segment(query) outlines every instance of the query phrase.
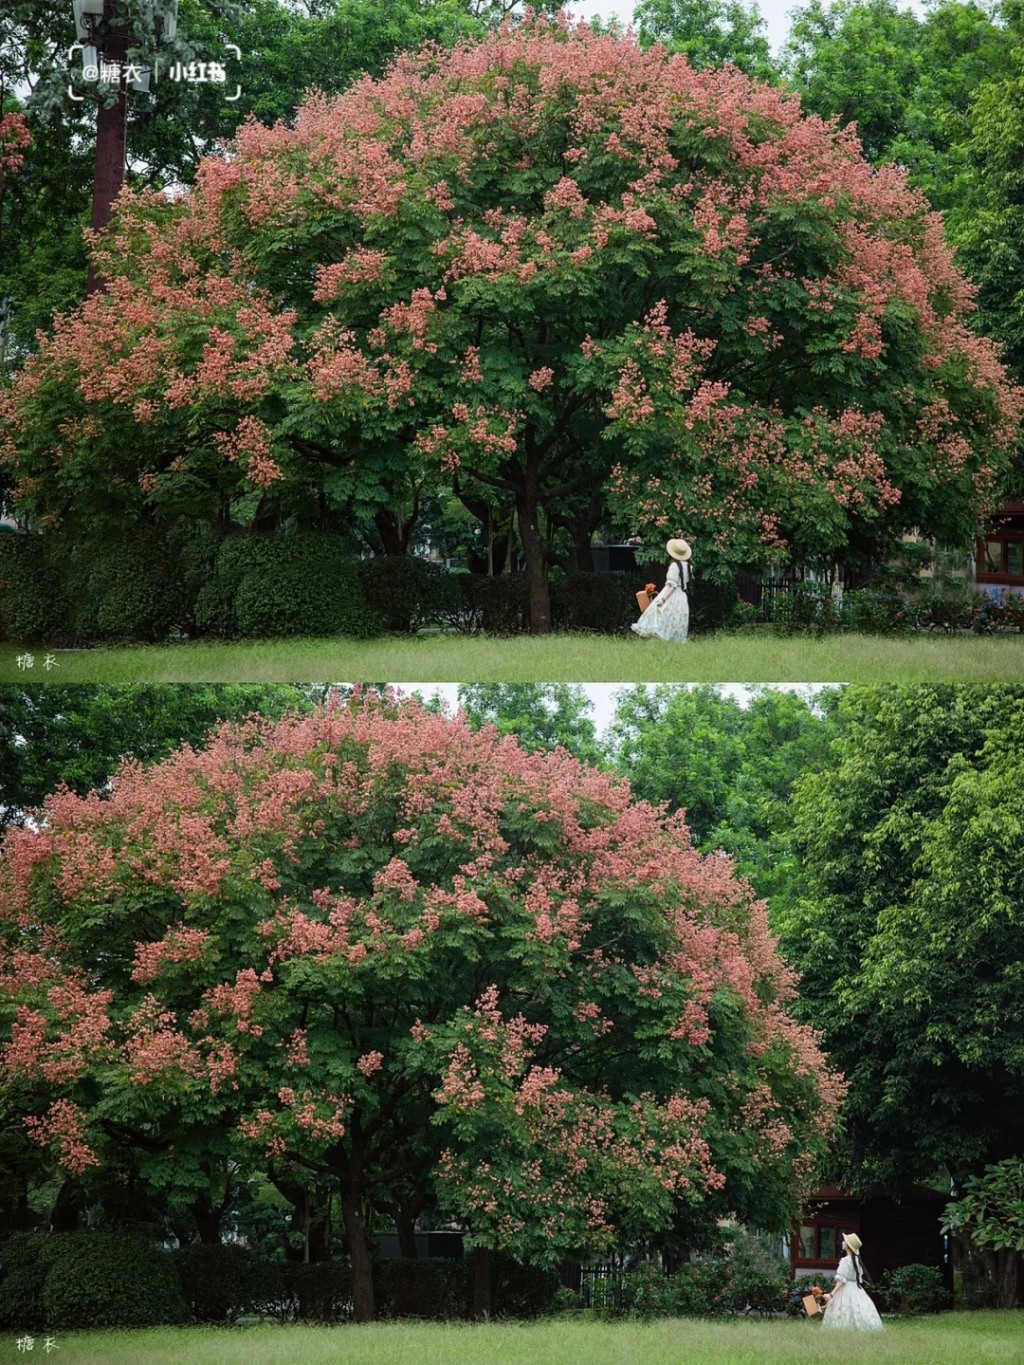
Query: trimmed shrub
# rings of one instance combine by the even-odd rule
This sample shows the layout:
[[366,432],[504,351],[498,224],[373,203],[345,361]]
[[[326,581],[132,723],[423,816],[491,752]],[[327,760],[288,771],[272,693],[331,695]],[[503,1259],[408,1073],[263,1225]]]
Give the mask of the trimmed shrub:
[[250,535],[226,538],[218,552],[213,576],[200,590],[195,607],[196,627],[200,632],[213,635],[264,638],[338,634],[366,638],[381,632],[385,624],[380,614],[365,601],[356,564],[346,555],[346,543],[341,537],[298,533]]
[[442,565],[413,556],[382,556],[359,562],[359,576],[365,598],[380,615],[386,630],[397,633],[408,633],[426,626],[449,625],[466,611],[461,583],[461,575],[452,574]]
[[296,1321],[337,1322],[349,1320],[352,1313],[352,1279],[350,1266],[346,1260],[303,1263],[289,1263],[283,1267],[284,1284],[294,1307],[294,1316]]
[[696,634],[719,629],[730,624],[739,602],[739,591],[734,581],[725,582],[704,578],[698,574],[694,576],[688,591],[690,614],[690,632]]
[[472,1263],[464,1260],[447,1262],[409,1260],[379,1261],[374,1267],[374,1287],[378,1316],[382,1318],[420,1318],[440,1321],[469,1318],[472,1305]]
[[[77,1233],[22,1234],[10,1239],[5,1249],[6,1277],[0,1289],[0,1320],[18,1330],[67,1330],[85,1328],[132,1328],[188,1322],[188,1308],[182,1296],[172,1257],[156,1244],[122,1233]],[[21,1313],[27,1314],[32,1320],[22,1322]]]
[[72,607],[72,620],[76,636],[87,641],[159,641],[188,624],[189,613],[182,584],[165,546],[157,543],[102,545],[77,543],[63,569],[64,591]]
[[950,1297],[943,1283],[941,1270],[938,1266],[913,1263],[886,1272],[882,1278],[881,1288],[891,1310],[901,1314],[916,1315],[936,1311],[947,1306]]
[[257,1258],[250,1250],[242,1246],[198,1243],[182,1247],[173,1257],[182,1293],[194,1322],[230,1322],[245,1314],[263,1314],[286,1298],[283,1266],[270,1264]]
[[460,576],[468,611],[477,623],[476,628],[490,635],[507,636],[524,633],[528,630],[528,588],[525,576],[518,574],[503,574],[492,576],[472,574]]
[[54,642],[67,636],[70,628],[66,604],[47,548],[51,540],[42,536],[11,534],[0,537],[0,638],[23,643]]
[[20,1331],[40,1331],[45,1327],[42,1293],[46,1270],[44,1251],[51,1235],[40,1233],[17,1233],[10,1237],[0,1252],[3,1272],[0,1282],[0,1329]]
[[492,1311],[495,1316],[521,1318],[537,1317],[552,1311],[560,1284],[558,1272],[548,1268],[520,1264],[507,1255],[493,1253],[492,1258]]
[[627,629],[639,616],[635,595],[639,582],[637,575],[614,573],[604,574],[576,572],[550,583],[553,626],[558,630],[619,633]]

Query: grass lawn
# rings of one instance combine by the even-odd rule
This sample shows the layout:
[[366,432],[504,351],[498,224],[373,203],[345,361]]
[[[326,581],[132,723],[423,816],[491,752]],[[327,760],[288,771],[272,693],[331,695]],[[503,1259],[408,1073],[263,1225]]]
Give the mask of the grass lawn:
[[[965,1365],[993,1365],[1024,1361],[1024,1312],[977,1312],[888,1322],[882,1335],[830,1333],[803,1319],[726,1321],[662,1320],[651,1323],[601,1323],[563,1318],[547,1322],[471,1325],[400,1323],[368,1326],[201,1328],[161,1329],[131,1332],[55,1333],[52,1358],[59,1365],[214,1365],[276,1365],[299,1361],[303,1365],[574,1365],[581,1360],[597,1365],[747,1365],[754,1362],[802,1365]],[[44,1337],[36,1336],[35,1351],[42,1352]],[[12,1333],[8,1344],[13,1358],[16,1338]]]
[[391,637],[365,642],[335,638],[233,643],[202,643],[65,651],[39,646],[0,645],[0,682],[128,683],[145,682],[346,682],[384,680],[396,682],[755,682],[860,683],[946,681],[986,683],[1024,678],[1024,637],[932,636],[886,637],[851,635],[786,639],[756,628],[749,631],[698,636],[683,644],[618,637],[556,635],[542,638]]

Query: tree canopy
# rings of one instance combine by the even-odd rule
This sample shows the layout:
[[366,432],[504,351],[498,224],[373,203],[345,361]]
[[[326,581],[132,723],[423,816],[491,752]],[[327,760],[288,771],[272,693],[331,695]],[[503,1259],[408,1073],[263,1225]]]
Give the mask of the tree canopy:
[[336,96],[310,95],[292,126],[245,124],[224,156],[203,161],[195,189],[173,204],[153,193],[128,194],[97,258],[111,287],[62,319],[2,399],[7,430],[0,456],[18,478],[18,499],[44,526],[115,518],[124,525],[195,518],[223,525],[256,507],[259,524],[345,524],[400,501],[411,480],[457,476],[461,488],[512,499],[527,563],[533,629],[549,629],[544,522],[604,484],[621,520],[654,542],[680,530],[699,546],[705,573],[788,555],[809,563],[871,561],[912,527],[945,543],[967,545],[982,509],[998,496],[1016,439],[1019,402],[990,345],[969,331],[970,288],[953,266],[938,220],[895,169],[871,170],[851,136],[802,115],[797,101],[730,68],[695,72],[682,56],[540,18],[443,51],[430,46]]
[[1024,1049],[1017,1001],[1021,958],[1020,875],[1022,694],[1019,687],[921,687],[845,690],[838,707],[833,759],[822,773],[806,773],[796,784],[794,842],[801,869],[802,894],[779,922],[785,955],[802,974],[800,1011],[822,1030],[831,1055],[851,1081],[837,1168],[848,1183],[900,1185],[942,1170],[958,1181],[989,1163],[1018,1154],[1024,1105]]
[[681,819],[632,800],[627,784],[560,753],[529,753],[495,731],[372,697],[353,704],[222,728],[203,749],[184,748],[156,765],[124,764],[104,795],[53,794],[36,822],[7,831],[0,856],[0,983],[5,1141],[42,1151],[80,1183],[131,1171],[138,1186],[210,1197],[220,1162],[330,1182],[341,1195],[358,1318],[373,1315],[368,1239],[374,1209],[405,1217],[427,1193],[471,1229],[475,1244],[536,1260],[674,1233],[729,1212],[764,1227],[782,1226],[833,1123],[843,1086],[818,1052],[813,1033],[790,1017],[795,985],[768,932],[766,910],[721,857],[697,854]]

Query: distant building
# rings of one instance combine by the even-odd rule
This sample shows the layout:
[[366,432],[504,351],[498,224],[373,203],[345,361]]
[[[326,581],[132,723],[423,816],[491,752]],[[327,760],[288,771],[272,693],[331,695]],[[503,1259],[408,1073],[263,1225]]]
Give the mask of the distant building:
[[793,1275],[831,1276],[841,1258],[842,1237],[856,1232],[864,1244],[864,1262],[876,1284],[885,1272],[911,1263],[938,1266],[951,1279],[945,1242],[940,1230],[942,1214],[950,1196],[925,1186],[913,1186],[897,1198],[880,1188],[863,1197],[854,1196],[834,1187],[823,1187],[812,1194],[805,1203],[800,1221],[794,1224],[790,1244],[790,1261]]
[[975,578],[980,590],[995,595],[1002,591],[1024,596],[1024,501],[1010,501],[988,523],[985,536],[977,541]]

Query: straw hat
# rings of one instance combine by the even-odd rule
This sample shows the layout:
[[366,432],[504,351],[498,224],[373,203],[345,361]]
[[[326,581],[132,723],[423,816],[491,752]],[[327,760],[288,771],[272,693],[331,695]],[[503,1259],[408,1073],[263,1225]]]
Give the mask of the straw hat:
[[857,1234],[852,1233],[845,1235],[843,1239],[846,1245],[852,1253],[859,1255],[862,1247],[862,1242]]
[[690,559],[692,551],[690,546],[684,539],[678,538],[669,540],[666,545],[666,550],[670,557],[679,561],[686,561]]

